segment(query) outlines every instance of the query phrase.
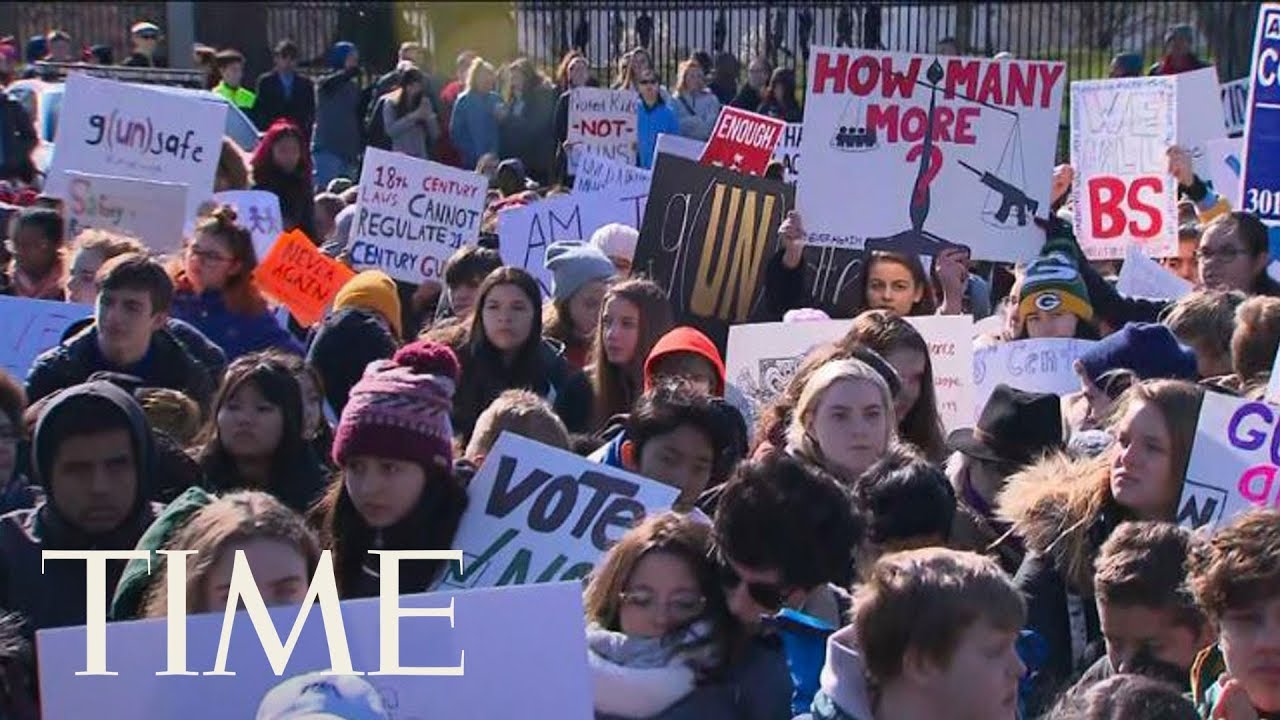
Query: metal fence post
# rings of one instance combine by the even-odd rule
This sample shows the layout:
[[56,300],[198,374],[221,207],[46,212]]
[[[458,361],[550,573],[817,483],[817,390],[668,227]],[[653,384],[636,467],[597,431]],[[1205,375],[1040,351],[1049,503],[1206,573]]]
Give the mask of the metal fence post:
[[165,3],[166,15],[166,32],[170,66],[174,68],[189,69],[194,67],[193,49],[195,41],[195,18],[194,3],[188,0],[170,0]]

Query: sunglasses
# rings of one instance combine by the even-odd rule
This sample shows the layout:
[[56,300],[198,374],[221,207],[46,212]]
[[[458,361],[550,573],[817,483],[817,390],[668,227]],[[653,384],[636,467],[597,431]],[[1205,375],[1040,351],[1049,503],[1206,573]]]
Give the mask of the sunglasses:
[[770,613],[775,613],[781,609],[785,603],[785,598],[788,593],[785,587],[777,584],[765,583],[746,582],[742,578],[722,556],[717,561],[719,580],[722,587],[728,591],[732,591],[745,582],[748,593],[754,602]]

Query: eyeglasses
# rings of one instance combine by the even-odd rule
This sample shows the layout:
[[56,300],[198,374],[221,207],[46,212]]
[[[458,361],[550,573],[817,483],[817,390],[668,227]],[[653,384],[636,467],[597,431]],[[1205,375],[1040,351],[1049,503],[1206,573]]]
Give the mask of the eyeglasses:
[[1225,262],[1232,262],[1245,253],[1242,249],[1232,246],[1225,246],[1227,247],[1197,249],[1195,253],[1195,257],[1200,260],[1206,260],[1219,259]]
[[699,595],[689,595],[679,594],[672,597],[664,603],[660,603],[656,595],[650,592],[640,591],[636,592],[623,592],[618,595],[622,605],[642,611],[652,611],[663,605],[668,615],[675,617],[693,617],[702,613],[706,605],[706,597]]
[[788,593],[786,587],[778,584],[747,582],[735,571],[725,558],[719,557],[717,561],[720,584],[727,590],[733,590],[745,581],[747,591],[753,601],[770,613],[776,612],[782,608],[785,603],[785,598]]

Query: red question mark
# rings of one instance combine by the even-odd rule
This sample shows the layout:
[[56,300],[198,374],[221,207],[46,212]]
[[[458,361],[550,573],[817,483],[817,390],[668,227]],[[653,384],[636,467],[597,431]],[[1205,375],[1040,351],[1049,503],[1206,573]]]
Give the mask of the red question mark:
[[[943,163],[943,154],[938,146],[934,145],[930,147],[930,155],[923,176],[921,176],[914,189],[912,203],[917,204],[922,203],[929,186],[941,170]],[[906,162],[916,162],[925,148],[923,144],[918,144],[911,147],[906,156]]]

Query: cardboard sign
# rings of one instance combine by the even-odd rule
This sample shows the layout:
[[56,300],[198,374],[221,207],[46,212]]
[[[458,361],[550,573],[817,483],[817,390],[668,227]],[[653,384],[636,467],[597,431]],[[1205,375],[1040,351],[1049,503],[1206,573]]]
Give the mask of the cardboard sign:
[[1229,81],[1220,85],[1220,97],[1224,118],[1224,126],[1227,133],[1233,137],[1240,136],[1244,131],[1248,105],[1249,77]]
[[[760,410],[786,389],[799,367],[813,348],[842,338],[852,327],[851,319],[809,322],[736,325],[729,329],[726,356],[726,374],[733,392],[727,393],[750,423]],[[933,372],[933,383],[938,410],[947,431],[973,425],[972,345],[973,321],[971,316],[920,316],[906,318],[928,343]]]
[[113,231],[136,237],[157,254],[174,253],[182,248],[186,206],[187,186],[173,183],[156,182],[67,171],[68,180],[65,207],[68,238],[75,238],[83,229],[94,228]]
[[646,195],[652,179],[651,171],[631,165],[624,164],[598,155],[586,154],[582,159],[574,176],[573,193],[586,194],[600,192],[617,187],[630,194],[641,192]]
[[545,293],[549,298],[552,275],[544,266],[546,248],[553,242],[564,240],[587,241],[596,230],[610,223],[621,223],[638,228],[645,213],[649,190],[634,185],[622,188],[613,188],[590,194],[571,194],[552,197],[521,207],[503,210],[498,215],[499,248],[504,264],[523,268],[538,279]]
[[0,296],[0,366],[13,377],[21,381],[26,378],[36,357],[59,344],[61,338],[71,324],[92,316],[93,307],[69,303]]
[[1206,154],[1209,167],[1207,178],[1212,184],[1214,191],[1226,198],[1232,208],[1240,208],[1241,160],[1243,149],[1243,139],[1239,137],[1210,140],[1206,145]]
[[798,179],[799,175],[799,168],[800,146],[803,135],[803,123],[788,123],[784,129],[781,140],[775,148],[773,154],[773,160],[781,163],[784,168],[784,181],[793,185]]
[[1193,284],[1175,275],[1155,261],[1147,257],[1135,246],[1129,246],[1116,286],[1117,291],[1126,296],[1170,300],[1175,300],[1195,290]]
[[454,251],[477,240],[489,182],[484,176],[403,154],[370,147],[366,149],[361,173],[356,215],[351,232],[351,261],[357,269],[379,269],[396,279],[416,284],[442,279],[444,263]]
[[763,176],[786,125],[784,121],[725,105],[721,110],[711,135],[704,148],[700,161],[704,164],[721,167],[755,176]]
[[1053,338],[1017,340],[975,350],[973,368],[975,395],[974,418],[976,422],[996,386],[1002,383],[1025,391],[1063,395],[1080,390],[1080,381],[1073,369],[1073,363],[1094,341],[1074,339]]
[[[453,623],[446,617],[404,617],[392,628],[380,627],[378,598],[348,600],[340,605],[352,666],[378,692],[392,720],[435,720],[441,718],[557,718],[589,720],[593,717],[592,686],[587,661],[580,583],[551,583],[533,586],[403,596],[399,600],[400,609],[453,607]],[[226,667],[231,676],[213,676],[224,612],[187,616],[187,676],[156,676],[167,668],[166,618],[107,624],[105,633],[107,670],[115,676],[76,676],[86,668],[86,628],[77,627],[38,631],[42,716],[46,720],[177,718],[185,720],[224,720],[228,718],[254,718],[266,693],[293,676],[332,669],[319,607],[312,607],[281,676],[275,675],[246,611],[240,610],[231,629]],[[381,631],[398,634],[400,662],[403,667],[463,667],[463,673],[453,676],[378,675]],[[286,639],[300,611],[296,606],[267,609],[282,643]]]
[[164,91],[143,85],[123,83],[74,72],[66,78],[63,100],[59,114],[56,143],[44,190],[45,194],[68,200],[69,171],[188,185],[185,217],[194,217],[199,203],[211,194],[225,126],[227,104]]
[[1273,437],[1277,430],[1280,408],[1261,402],[1208,392],[1204,396],[1176,520],[1180,524],[1193,528],[1215,529],[1235,516],[1253,509],[1280,507],[1280,482],[1277,478],[1280,462]]
[[238,223],[244,226],[251,232],[256,256],[260,260],[265,258],[277,239],[283,231],[283,221],[279,198],[274,192],[249,190],[234,190],[215,193],[212,198],[213,203],[230,205],[236,212]]
[[1269,3],[1260,5],[1256,29],[1242,164],[1241,210],[1253,213],[1270,227],[1280,226],[1280,85],[1277,81],[1276,53],[1280,53],[1280,4]]
[[655,166],[657,156],[661,154],[672,155],[694,161],[699,161],[702,155],[705,142],[677,135],[663,133],[658,135],[655,147]]
[[651,279],[666,290],[678,323],[694,325],[724,349],[729,325],[768,318],[761,317],[765,266],[777,248],[778,227],[792,205],[793,192],[791,186],[666,155],[659,155],[633,264],[635,273]]
[[1209,67],[1172,76],[1175,85],[1177,114],[1176,127],[1178,144],[1188,150],[1192,157],[1194,170],[1201,178],[1208,177],[1209,163],[1207,142],[1227,138],[1224,118],[1220,116],[1221,105],[1218,101],[1220,94],[1216,68]]
[[254,272],[254,278],[263,291],[285,305],[302,326],[309,327],[321,319],[336,293],[356,274],[349,267],[321,253],[303,232],[295,230],[281,235],[271,250]]
[[455,566],[447,572],[441,589],[486,587],[573,580],[584,578],[607,549],[650,512],[668,511],[679,495],[680,489],[590,461],[566,451],[553,448],[509,432],[503,432],[468,487],[470,501],[456,533],[453,548],[464,552],[463,572],[459,575]]
[[1049,213],[1049,190],[1066,70],[1064,63],[1022,60],[1000,61],[814,46],[809,59],[802,151],[806,158],[805,173],[799,178],[797,201],[812,244],[857,249],[876,239],[901,252],[935,255],[940,246],[969,244],[974,260],[1021,260],[1035,256],[1044,240],[1032,217]]
[[633,91],[585,87],[578,87],[570,92],[568,107],[568,127],[565,142],[577,151],[570,153],[570,173],[574,175],[583,155],[597,154],[615,161],[632,165],[636,165],[637,117],[637,93]]
[[1170,76],[1074,82],[1071,87],[1071,162],[1076,171],[1073,189],[1075,233],[1088,259],[1122,259],[1129,244],[1137,244],[1148,257],[1168,257],[1177,253],[1177,187],[1168,173],[1167,148],[1177,140],[1176,84]]

